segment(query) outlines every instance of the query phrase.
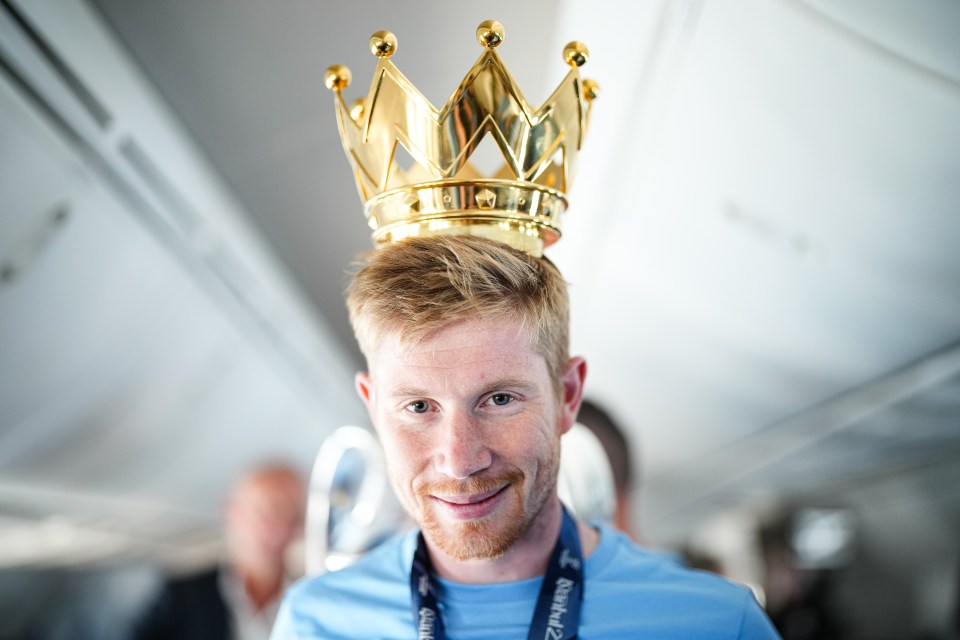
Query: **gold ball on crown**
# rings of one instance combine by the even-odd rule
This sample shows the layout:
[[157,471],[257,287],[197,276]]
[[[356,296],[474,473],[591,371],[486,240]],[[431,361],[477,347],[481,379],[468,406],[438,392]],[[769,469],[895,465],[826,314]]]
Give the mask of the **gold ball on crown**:
[[393,55],[397,48],[397,40],[395,35],[391,31],[382,30],[374,33],[370,39],[370,48],[372,53],[379,58],[387,58]]
[[493,20],[488,20],[481,23],[476,30],[477,38],[480,44],[488,48],[494,48],[498,46],[503,42],[505,35],[505,31],[503,25],[497,21]]
[[363,98],[357,98],[352,104],[350,108],[349,113],[351,117],[355,122],[359,122],[365,113],[365,102]]
[[348,87],[352,78],[350,70],[345,65],[332,65],[325,71],[325,86],[329,89],[338,92]]
[[581,67],[588,61],[589,55],[589,51],[586,45],[578,41],[572,41],[563,48],[563,57],[565,62],[572,67]]
[[600,92],[599,84],[595,81],[591,79],[585,79],[583,82],[583,93],[585,101],[591,102],[599,96]]

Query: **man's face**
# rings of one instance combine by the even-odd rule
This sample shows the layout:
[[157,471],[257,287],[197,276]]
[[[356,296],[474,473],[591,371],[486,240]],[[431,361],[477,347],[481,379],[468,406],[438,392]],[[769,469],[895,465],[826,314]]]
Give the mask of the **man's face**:
[[516,320],[484,319],[458,323],[444,328],[413,345],[402,345],[394,334],[386,337],[370,358],[371,374],[358,374],[356,387],[366,404],[384,446],[391,482],[405,508],[420,525],[430,541],[451,557],[459,559],[498,557],[528,532],[548,500],[555,499],[561,435],[572,426],[579,403],[585,366],[581,358],[572,360],[563,381],[560,397],[542,356],[534,350]]
[[279,562],[291,542],[302,532],[305,500],[304,488],[300,480],[292,472],[266,471],[244,480],[233,492],[227,505],[226,516],[227,533],[233,553],[243,556],[245,562]]

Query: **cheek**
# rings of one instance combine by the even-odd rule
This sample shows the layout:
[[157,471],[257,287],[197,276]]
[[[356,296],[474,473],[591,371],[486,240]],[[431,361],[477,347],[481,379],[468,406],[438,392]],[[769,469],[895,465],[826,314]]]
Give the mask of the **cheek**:
[[392,476],[398,479],[412,475],[422,464],[422,459],[425,455],[426,448],[420,440],[406,433],[392,430],[380,435],[388,470],[390,470]]
[[552,451],[559,448],[559,433],[555,425],[545,423],[524,424],[510,430],[501,441],[504,447],[515,454],[532,460],[544,458]]

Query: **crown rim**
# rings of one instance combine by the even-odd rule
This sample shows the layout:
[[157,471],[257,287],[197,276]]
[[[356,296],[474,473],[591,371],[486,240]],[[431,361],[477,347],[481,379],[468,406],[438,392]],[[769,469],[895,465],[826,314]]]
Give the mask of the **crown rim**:
[[[545,248],[556,242],[561,237],[561,221],[567,207],[566,196],[558,190],[536,184],[494,179],[443,180],[402,187],[378,195],[366,202],[365,211],[375,244],[383,244],[411,235],[434,235],[444,233],[463,233],[466,226],[478,234],[497,239],[539,256]],[[518,242],[511,241],[513,236],[519,236]]]
[[543,257],[544,249],[558,240],[560,235],[552,235],[545,230],[532,227],[523,221],[492,217],[486,218],[437,218],[412,222],[402,222],[379,229],[371,235],[375,248],[395,243],[410,237],[449,235],[468,235],[485,238],[503,243],[536,258]]

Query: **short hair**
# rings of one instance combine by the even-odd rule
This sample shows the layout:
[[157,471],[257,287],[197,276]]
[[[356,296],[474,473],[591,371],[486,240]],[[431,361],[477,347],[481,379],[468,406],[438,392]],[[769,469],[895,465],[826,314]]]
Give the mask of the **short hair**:
[[557,268],[547,258],[535,258],[494,240],[466,235],[440,235],[427,237],[413,237],[376,249],[366,255],[347,290],[347,304],[353,329],[361,350],[369,363],[374,350],[386,334],[397,332],[401,343],[411,344],[442,328],[461,321],[480,318],[516,318],[536,349],[543,357],[558,387],[569,358],[569,302],[566,284]]

